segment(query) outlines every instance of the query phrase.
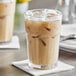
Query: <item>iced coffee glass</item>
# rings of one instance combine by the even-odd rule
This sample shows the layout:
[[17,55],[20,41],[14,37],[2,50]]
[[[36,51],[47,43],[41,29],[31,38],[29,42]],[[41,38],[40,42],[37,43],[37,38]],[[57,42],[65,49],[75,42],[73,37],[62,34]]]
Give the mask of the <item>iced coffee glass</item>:
[[0,42],[7,42],[11,41],[13,33],[14,24],[14,20],[15,8],[15,0],[0,0]]
[[44,69],[42,70],[47,69],[51,69],[57,65],[58,58],[59,52],[59,44],[60,34],[60,30],[62,18],[62,16],[60,12],[56,10],[48,9],[32,9],[34,10],[29,10],[26,12],[25,13],[25,27],[26,31],[27,35],[26,33],[27,43],[27,49],[29,62],[29,66],[33,68],[40,69]]

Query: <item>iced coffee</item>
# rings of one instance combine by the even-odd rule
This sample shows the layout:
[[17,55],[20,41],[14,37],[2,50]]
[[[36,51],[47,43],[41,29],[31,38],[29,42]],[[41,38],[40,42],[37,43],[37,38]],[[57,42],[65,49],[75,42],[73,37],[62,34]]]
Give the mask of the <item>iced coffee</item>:
[[56,66],[57,64],[59,52],[59,43],[60,35],[60,31],[62,16],[60,12],[56,10],[46,9],[35,9],[33,10],[28,10],[25,14],[25,27],[27,34],[26,33],[27,41],[27,49],[28,53],[29,65],[31,67],[39,69],[50,69]]
[[14,22],[15,6],[15,0],[0,0],[0,42],[7,42],[11,40],[13,34]]

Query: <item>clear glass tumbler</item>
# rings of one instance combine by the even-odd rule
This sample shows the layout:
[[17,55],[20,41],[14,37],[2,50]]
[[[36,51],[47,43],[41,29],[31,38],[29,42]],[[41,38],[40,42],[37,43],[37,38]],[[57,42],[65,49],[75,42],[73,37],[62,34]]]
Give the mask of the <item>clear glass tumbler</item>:
[[14,20],[15,8],[15,1],[17,0],[0,0],[0,42],[7,42],[11,41],[13,33],[14,24]]
[[29,60],[29,66],[33,68],[45,70],[46,69],[50,69],[56,66],[57,64],[59,51],[59,47],[60,31],[62,19],[62,16],[60,12],[56,10],[48,9],[32,9],[34,10],[29,10],[26,12],[25,13],[25,27],[26,31],[27,35],[26,33],[27,43],[28,58]]
[[76,23],[76,0],[72,0],[71,3],[72,1],[71,10],[69,9],[71,12],[71,14],[70,14],[72,17],[73,23]]

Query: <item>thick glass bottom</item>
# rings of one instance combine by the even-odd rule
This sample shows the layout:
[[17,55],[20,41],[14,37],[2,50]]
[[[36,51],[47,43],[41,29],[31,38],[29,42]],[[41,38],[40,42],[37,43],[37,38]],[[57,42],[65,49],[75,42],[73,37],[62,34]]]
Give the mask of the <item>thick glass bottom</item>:
[[28,66],[29,64],[29,67],[36,69],[43,70],[47,70],[55,68],[57,65],[57,63],[56,63],[52,65],[37,65],[29,62]]
[[0,41],[0,44],[6,44],[10,43],[12,39],[8,40]]

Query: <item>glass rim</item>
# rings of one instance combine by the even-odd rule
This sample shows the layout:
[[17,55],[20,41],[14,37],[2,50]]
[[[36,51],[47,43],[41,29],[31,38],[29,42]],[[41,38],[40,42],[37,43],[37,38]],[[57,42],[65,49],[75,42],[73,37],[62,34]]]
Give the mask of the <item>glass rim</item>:
[[4,3],[16,1],[17,0],[0,0],[0,3]]
[[[31,20],[35,20],[35,22],[37,18],[38,19],[41,21],[41,20],[44,21],[48,21],[46,20],[42,20],[42,18],[41,17],[37,17],[33,16],[30,14],[32,11],[41,10],[47,10],[55,12],[53,13],[55,14],[56,12],[56,15],[52,16],[53,17],[50,17],[49,21],[53,20],[53,19],[57,20],[55,19],[59,20],[57,19],[61,20],[62,18],[62,14],[59,10],[53,9],[47,9],[43,8],[45,9],[36,9],[26,10],[28,11],[24,12],[24,15],[25,19]],[[51,13],[50,11],[49,13]],[[30,13],[29,14],[29,12],[30,12]],[[32,17],[33,17],[33,18],[32,19]]]

